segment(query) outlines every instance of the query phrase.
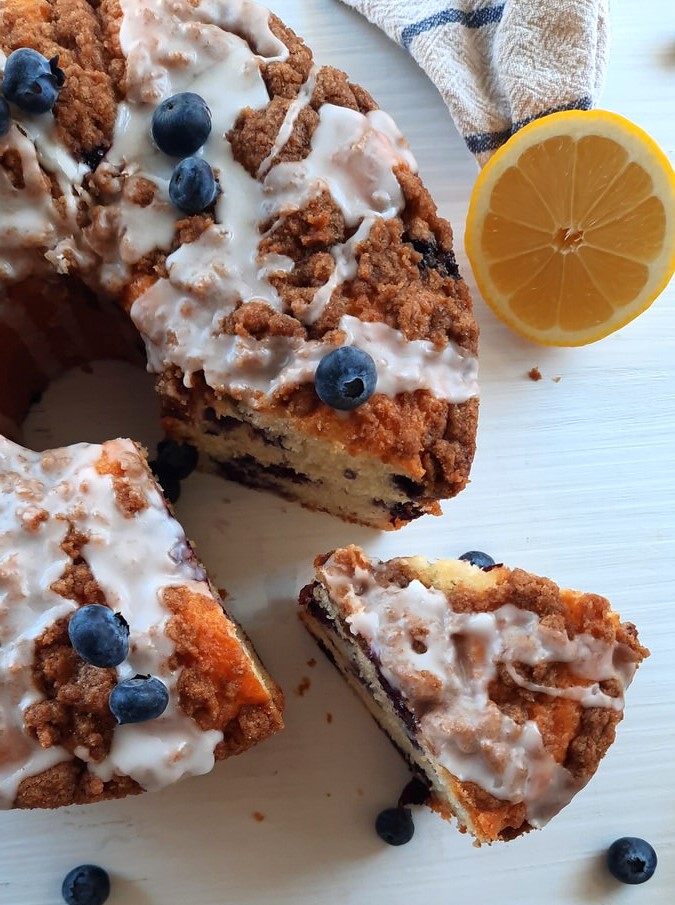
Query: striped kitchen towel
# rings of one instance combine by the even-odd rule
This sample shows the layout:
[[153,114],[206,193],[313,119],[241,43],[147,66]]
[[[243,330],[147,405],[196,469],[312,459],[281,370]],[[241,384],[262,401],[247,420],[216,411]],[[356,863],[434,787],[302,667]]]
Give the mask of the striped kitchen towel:
[[608,0],[507,0],[501,3],[488,0],[455,0],[451,4],[440,0],[344,0],[408,50],[439,89],[465,142],[481,165],[519,128],[535,118],[558,110],[591,108],[596,101],[605,75],[609,45],[609,21]]

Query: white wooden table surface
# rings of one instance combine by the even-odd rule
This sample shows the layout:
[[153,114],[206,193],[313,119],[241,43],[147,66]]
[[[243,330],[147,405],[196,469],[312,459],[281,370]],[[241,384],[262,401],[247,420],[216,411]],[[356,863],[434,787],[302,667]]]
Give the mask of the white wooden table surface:
[[[615,336],[582,350],[545,350],[516,339],[473,294],[481,327],[482,402],[478,452],[469,489],[446,506],[443,519],[426,518],[393,535],[355,528],[204,475],[187,481],[177,510],[217,583],[230,589],[232,606],[288,695],[287,730],[249,754],[221,765],[208,777],[191,780],[162,793],[88,808],[0,815],[0,905],[57,905],[62,876],[75,864],[94,860],[113,874],[111,905],[390,905],[541,904],[672,903],[675,886],[675,701],[675,581],[673,577],[675,476],[675,284],[648,312]],[[315,553],[354,540],[375,554],[451,556],[475,547],[568,585],[608,595],[625,617],[636,622],[652,654],[628,692],[627,717],[595,780],[545,830],[510,843],[480,850],[433,814],[419,810],[413,842],[395,850],[381,843],[371,827],[376,812],[394,801],[408,774],[398,756],[297,623],[294,601]],[[463,225],[476,168],[433,87],[406,54],[337,0],[272,0],[275,11],[307,38],[320,60],[343,68],[370,90],[406,133],[440,209],[455,224],[459,263],[471,283],[462,245]],[[633,119],[653,135],[672,158],[675,150],[675,10],[671,0],[613,3],[613,48],[603,105]],[[150,444],[156,440],[156,407],[147,375],[101,364],[90,378],[72,374],[53,386],[30,420],[29,440],[37,447],[127,434]],[[656,875],[643,887],[621,887],[605,874],[600,853],[620,835],[641,835],[653,843],[660,857]],[[537,364],[545,378],[534,384],[525,374]],[[294,692],[304,675],[312,685],[302,698]]]

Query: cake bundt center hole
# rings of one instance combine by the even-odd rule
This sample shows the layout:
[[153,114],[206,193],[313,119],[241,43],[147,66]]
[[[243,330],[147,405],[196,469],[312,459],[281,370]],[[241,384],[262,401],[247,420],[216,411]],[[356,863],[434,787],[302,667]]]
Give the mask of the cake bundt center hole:
[[103,442],[111,433],[116,436],[130,435],[138,439],[149,449],[154,449],[161,433],[159,427],[159,405],[151,376],[134,364],[117,360],[97,360],[84,367],[78,366],[69,369],[49,383],[44,392],[39,395],[22,425],[22,438],[28,445],[37,450],[74,443],[84,434],[88,442]]
[[363,380],[360,378],[355,378],[344,383],[344,395],[349,398],[359,398],[363,393],[365,388]]
[[564,254],[575,252],[583,244],[584,238],[584,233],[582,229],[577,229],[571,226],[566,227],[561,227],[554,236],[553,243],[555,250]]

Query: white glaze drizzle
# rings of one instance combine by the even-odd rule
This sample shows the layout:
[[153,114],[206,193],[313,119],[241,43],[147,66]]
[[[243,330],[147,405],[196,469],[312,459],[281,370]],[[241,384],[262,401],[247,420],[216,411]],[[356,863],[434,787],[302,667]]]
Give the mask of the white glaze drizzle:
[[[147,472],[132,441],[114,440],[101,446],[85,444],[36,454],[0,437],[0,807],[11,807],[21,780],[72,757],[63,747],[43,748],[24,731],[24,710],[42,697],[32,679],[35,641],[46,627],[75,610],[78,604],[57,594],[50,588],[71,561],[61,548],[70,523],[91,536],[82,553],[111,607],[124,616],[130,626],[130,657],[117,669],[121,680],[137,673],[158,675],[170,690],[170,705],[160,718],[143,724],[117,726],[110,752],[101,763],[93,763],[86,749],[78,748],[78,755],[105,782],[117,774],[129,775],[145,789],[159,788],[184,776],[204,773],[213,768],[215,747],[222,738],[221,731],[202,731],[179,707],[176,690],[178,674],[168,666],[174,647],[164,632],[170,613],[161,600],[164,588],[181,585],[210,597],[209,586],[190,563],[175,562],[168,552],[186,539],[181,526],[168,514],[164,501]],[[110,475],[99,475],[95,466],[103,453],[121,465],[148,503],[147,507],[129,519],[117,505]],[[42,511],[47,517],[32,524],[31,518]]]
[[375,218],[369,216],[364,218],[356,233],[344,243],[333,247],[331,253],[335,262],[334,270],[326,283],[316,291],[311,302],[301,311],[296,313],[303,322],[311,325],[319,318],[329,302],[335,289],[342,284],[354,278],[357,274],[358,267],[356,252],[357,247],[369,237]]
[[[199,154],[209,161],[223,190],[216,204],[216,223],[194,242],[179,249],[179,257],[193,273],[197,264],[205,271],[216,268],[219,272],[218,291],[209,302],[223,317],[244,298],[259,298],[278,305],[277,293],[261,271],[258,255],[260,209],[262,202],[262,186],[235,161],[226,136],[243,107],[262,109],[269,101],[259,62],[285,59],[288,50],[270,31],[267,11],[253,3],[206,0],[193,4],[183,0],[123,0],[120,43],[127,60],[128,95],[119,108],[112,147],[106,160],[124,175],[118,226],[122,258],[126,264],[132,264],[153,248],[169,249],[179,215],[169,200],[168,185],[176,161],[155,148],[150,137],[152,114],[159,101],[180,91],[192,91],[203,97],[212,112],[212,133]],[[183,293],[190,290],[173,284],[175,260],[173,254],[166,260],[170,278],[158,282],[179,310]],[[132,200],[138,179],[145,179],[156,186],[155,199],[142,209]],[[252,36],[257,50],[268,55],[259,57],[244,39],[227,28]],[[218,67],[218,78],[214,78],[214,66]]]
[[[445,593],[414,580],[404,589],[395,584],[379,585],[370,569],[350,566],[332,556],[319,570],[320,577],[354,634],[363,637],[379,660],[384,678],[398,691],[419,716],[420,734],[441,765],[462,781],[472,781],[500,800],[525,803],[529,824],[541,827],[565,805],[583,785],[547,752],[538,725],[531,719],[520,725],[503,713],[489,697],[489,683],[496,678],[498,664],[504,664],[517,685],[537,692],[578,701],[582,706],[623,709],[623,695],[613,698],[600,690],[599,682],[613,679],[623,691],[630,684],[636,668],[635,659],[625,645],[605,641],[584,633],[570,639],[565,632],[542,624],[537,614],[508,604],[488,613],[462,613],[454,611]],[[565,663],[573,675],[592,683],[553,689],[526,681],[515,668],[518,663],[529,665]],[[463,569],[470,587],[472,565],[455,563],[460,586]],[[415,638],[422,639],[426,650],[418,653],[412,645]]]
[[301,161],[279,163],[270,170],[264,181],[265,200],[261,219],[300,209],[322,191],[327,190],[343,214],[347,226],[356,227],[365,217],[391,219],[403,209],[404,201],[401,189],[394,172],[394,167],[405,164],[416,172],[416,164],[411,152],[401,145],[402,138],[392,119],[382,111],[372,111],[365,115],[351,109],[326,103],[320,107],[319,122],[312,136],[310,153]]

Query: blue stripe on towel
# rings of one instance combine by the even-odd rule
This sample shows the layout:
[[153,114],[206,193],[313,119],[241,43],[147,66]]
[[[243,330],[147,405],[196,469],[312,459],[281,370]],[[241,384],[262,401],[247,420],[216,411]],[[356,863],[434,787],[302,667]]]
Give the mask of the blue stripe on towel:
[[409,25],[404,28],[401,34],[401,43],[408,50],[415,37],[432,29],[439,26],[456,23],[468,28],[474,29],[490,23],[500,22],[504,8],[504,4],[488,7],[468,12],[455,8],[451,8],[441,11]]
[[535,116],[516,122],[508,129],[499,131],[479,133],[465,136],[466,145],[474,155],[496,150],[510,138],[513,134],[533,120],[550,114],[567,110],[589,110],[594,103],[590,96],[583,96],[567,104],[545,110]]

